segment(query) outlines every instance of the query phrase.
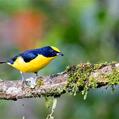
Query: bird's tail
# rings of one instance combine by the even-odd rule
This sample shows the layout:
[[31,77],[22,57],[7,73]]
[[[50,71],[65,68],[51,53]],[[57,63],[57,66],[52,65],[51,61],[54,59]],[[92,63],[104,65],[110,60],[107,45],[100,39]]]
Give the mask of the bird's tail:
[[4,61],[0,61],[0,64],[7,63]]

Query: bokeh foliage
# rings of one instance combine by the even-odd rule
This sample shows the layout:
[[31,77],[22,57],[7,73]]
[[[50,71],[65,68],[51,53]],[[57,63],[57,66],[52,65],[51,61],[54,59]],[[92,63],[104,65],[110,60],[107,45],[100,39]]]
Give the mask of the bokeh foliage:
[[[59,72],[64,70],[67,65],[77,64],[83,62],[89,62],[93,63],[109,61],[119,61],[119,54],[118,56],[119,49],[119,16],[118,7],[119,1],[117,0],[54,0],[0,0],[0,50],[0,59],[7,59],[17,53],[21,50],[38,47],[46,45],[52,45],[56,46],[60,48],[64,54],[64,58],[58,58],[46,68],[39,72],[44,75]],[[118,114],[119,106],[118,99],[119,97],[117,91],[113,94],[111,93],[110,89],[106,90],[99,90],[91,91],[89,94],[86,101],[84,101],[82,96],[78,95],[74,97],[70,96],[63,96],[59,99],[59,103],[57,107],[56,114],[56,119],[100,119],[119,119],[119,112]],[[45,118],[46,114],[46,110],[40,102],[35,100],[30,108],[31,114],[28,118],[31,119]],[[10,67],[9,66],[1,65],[0,70],[0,78],[5,79],[17,79],[21,77],[18,72]],[[4,101],[0,103],[0,108],[4,108],[0,112],[2,119],[6,119],[11,116],[11,119],[18,119],[19,115],[13,113],[17,107],[17,106],[13,108],[12,113],[7,115],[8,109],[14,104],[12,103],[9,104]],[[23,109],[25,113],[29,114],[28,106],[24,106]],[[26,103],[25,101],[23,102],[27,105],[30,103]],[[33,118],[31,115],[36,115]],[[19,106],[21,104],[15,103]],[[31,110],[35,110],[33,112]],[[20,110],[21,114],[23,114]]]

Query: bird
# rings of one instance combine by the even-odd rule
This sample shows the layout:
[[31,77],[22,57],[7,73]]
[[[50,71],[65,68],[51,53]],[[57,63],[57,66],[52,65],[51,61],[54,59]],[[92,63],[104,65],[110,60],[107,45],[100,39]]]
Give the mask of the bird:
[[63,56],[64,54],[57,48],[53,46],[43,46],[45,47],[35,49],[27,50],[23,52],[18,54],[11,58],[6,61],[1,61],[0,64],[4,64],[3,63],[7,64],[20,71],[22,78],[22,80],[25,80],[24,76],[23,78],[23,73],[35,73],[37,77],[38,75],[38,71],[45,67],[46,66],[54,59],[58,56]]

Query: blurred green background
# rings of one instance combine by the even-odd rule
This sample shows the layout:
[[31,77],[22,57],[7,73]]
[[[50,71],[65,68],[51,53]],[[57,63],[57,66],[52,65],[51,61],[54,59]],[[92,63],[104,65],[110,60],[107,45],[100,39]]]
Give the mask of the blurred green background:
[[[96,63],[108,61],[119,61],[119,1],[117,0],[0,0],[0,59],[5,60],[17,53],[25,50],[40,47],[47,45],[55,46],[62,50],[64,57],[60,57],[58,58],[45,68],[38,73],[44,75],[52,74],[63,71],[67,65],[76,64],[83,62],[87,62]],[[80,94],[74,97],[66,94],[62,96],[58,99],[58,103],[57,107],[55,111],[55,115],[56,119],[119,119],[119,99],[118,86],[113,94],[110,88],[103,88],[95,90],[91,90],[89,93],[86,101],[83,100],[83,96]],[[28,99],[20,100],[16,102],[12,101],[0,101],[0,119],[22,119],[23,114],[26,118],[24,119],[45,119],[47,114],[48,114],[48,110],[45,106],[43,98],[38,99]],[[6,65],[0,65],[0,78],[7,80],[15,80],[21,78],[19,72]]]

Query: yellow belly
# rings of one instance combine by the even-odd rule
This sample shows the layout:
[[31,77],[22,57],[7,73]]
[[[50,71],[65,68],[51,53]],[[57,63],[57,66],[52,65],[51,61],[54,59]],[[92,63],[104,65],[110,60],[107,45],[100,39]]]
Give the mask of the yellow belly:
[[21,71],[22,72],[30,72],[28,73],[32,72],[36,72],[44,67],[50,63],[55,57],[50,57],[48,58],[41,55],[38,55],[37,57],[29,62],[25,62],[22,57],[18,57],[14,63],[10,65],[15,68],[16,68],[16,69]]

